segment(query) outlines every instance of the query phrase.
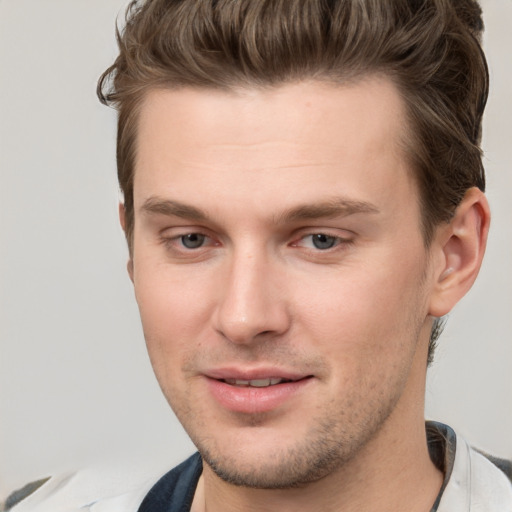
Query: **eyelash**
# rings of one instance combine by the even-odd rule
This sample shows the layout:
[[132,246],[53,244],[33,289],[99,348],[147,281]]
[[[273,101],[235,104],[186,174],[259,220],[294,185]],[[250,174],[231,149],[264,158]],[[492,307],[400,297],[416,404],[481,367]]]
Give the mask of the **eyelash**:
[[[353,242],[351,239],[346,238],[324,232],[313,232],[300,237],[299,241],[291,244],[293,246],[300,246],[300,243],[304,241],[309,238],[311,239],[311,245],[315,246],[314,248],[310,247],[309,249],[315,252],[331,252],[339,250],[343,247],[345,247]],[[319,240],[319,237],[323,237],[332,240],[332,245],[328,247],[321,248],[316,245],[314,237],[317,237],[317,241],[321,243],[323,242]]]
[[[352,239],[330,234],[327,232],[319,231],[302,235],[295,241],[289,244],[292,247],[300,247],[303,242],[309,238],[311,239],[311,244],[316,247],[303,247],[305,250],[317,253],[329,253],[344,249],[353,244]],[[186,253],[193,253],[198,251],[203,248],[210,246],[217,246],[221,244],[213,241],[212,237],[199,231],[191,231],[186,233],[181,234],[171,237],[162,237],[162,241],[169,250],[180,251]],[[204,241],[214,242],[206,245],[202,243],[196,247],[187,247],[184,242],[184,238],[194,236],[199,237]],[[317,247],[312,237],[322,237],[332,240],[332,246],[323,248]],[[175,246],[179,243],[179,247]]]
[[209,245],[215,246],[220,244],[214,242],[212,238],[206,234],[199,231],[191,231],[189,232],[170,237],[162,236],[161,240],[166,248],[175,252],[190,252],[190,253],[198,251],[200,249],[205,247],[204,243],[194,248],[186,247],[182,241],[187,237],[195,236],[200,237],[204,240],[211,240],[213,243]]

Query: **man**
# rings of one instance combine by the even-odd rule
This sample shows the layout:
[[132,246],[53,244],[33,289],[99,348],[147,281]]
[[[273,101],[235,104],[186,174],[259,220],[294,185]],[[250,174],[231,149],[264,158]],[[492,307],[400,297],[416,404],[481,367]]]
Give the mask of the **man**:
[[[504,511],[512,508],[512,491],[505,462],[484,457],[472,449],[447,426],[424,422],[425,377],[442,319],[472,286],[482,261],[490,218],[479,144],[488,84],[485,60],[478,42],[482,28],[480,8],[474,1],[266,1],[152,1],[131,3],[124,32],[119,36],[120,56],[99,81],[99,98],[119,109],[117,154],[119,179],[124,198],[119,213],[129,246],[128,272],[133,282],[152,365],[165,396],[198,449],[198,453],[147,488],[123,498],[123,510],[158,511],[313,510]],[[28,508],[37,493],[19,505],[19,510],[49,510],[48,486],[60,486],[58,479],[41,486],[40,508]],[[90,510],[119,510],[120,502],[99,501]]]

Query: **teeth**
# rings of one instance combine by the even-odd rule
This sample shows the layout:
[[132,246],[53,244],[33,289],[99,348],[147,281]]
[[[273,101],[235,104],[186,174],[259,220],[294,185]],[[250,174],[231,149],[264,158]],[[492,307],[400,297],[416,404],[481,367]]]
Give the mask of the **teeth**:
[[278,384],[286,380],[285,379],[277,378],[269,378],[265,379],[244,380],[240,379],[225,379],[225,382],[232,385],[243,387],[266,387]]

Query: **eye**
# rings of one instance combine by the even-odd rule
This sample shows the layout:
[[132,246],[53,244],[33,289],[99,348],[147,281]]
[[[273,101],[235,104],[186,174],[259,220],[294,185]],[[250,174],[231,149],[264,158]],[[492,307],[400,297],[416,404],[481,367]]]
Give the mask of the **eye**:
[[202,246],[205,242],[206,236],[202,234],[198,233],[189,233],[180,237],[181,244],[188,249],[196,249]]
[[332,236],[322,233],[315,233],[317,234],[310,235],[312,244],[316,249],[323,250],[329,249],[333,247],[339,243],[340,239],[337,237]]
[[299,240],[292,245],[305,248],[306,249],[320,251],[326,251],[334,248],[344,243],[349,243],[350,241],[341,237],[327,234],[325,233],[313,233],[306,235],[302,236]]

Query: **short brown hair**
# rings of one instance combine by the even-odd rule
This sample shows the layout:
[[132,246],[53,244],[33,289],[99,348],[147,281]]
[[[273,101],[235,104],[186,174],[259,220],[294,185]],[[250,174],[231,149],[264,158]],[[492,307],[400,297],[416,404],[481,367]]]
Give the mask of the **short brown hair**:
[[228,90],[235,87],[276,86],[288,82],[312,79],[337,83],[372,73],[381,73],[392,79],[404,98],[409,124],[407,152],[415,172],[420,193],[424,241],[429,244],[436,225],[449,220],[468,189],[475,186],[484,191],[485,179],[480,150],[481,122],[488,92],[488,75],[486,62],[479,42],[483,28],[481,10],[476,0],[152,0],[134,1],[128,5],[125,28],[117,33],[120,54],[98,81],[98,94],[101,101],[118,108],[117,162],[119,183],[124,196],[127,241],[131,250],[133,231],[133,184],[138,108],[147,91],[156,88],[200,87]]

